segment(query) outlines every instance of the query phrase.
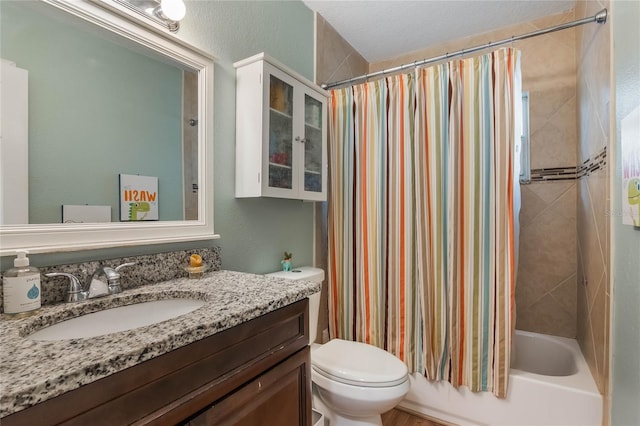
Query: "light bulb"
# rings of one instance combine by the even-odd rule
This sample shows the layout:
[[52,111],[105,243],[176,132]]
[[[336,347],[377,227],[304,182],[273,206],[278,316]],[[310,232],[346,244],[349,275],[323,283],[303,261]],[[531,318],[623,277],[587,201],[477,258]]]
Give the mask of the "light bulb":
[[184,18],[186,12],[186,8],[185,4],[183,0],[161,0],[161,6],[162,14],[172,21],[179,21]]

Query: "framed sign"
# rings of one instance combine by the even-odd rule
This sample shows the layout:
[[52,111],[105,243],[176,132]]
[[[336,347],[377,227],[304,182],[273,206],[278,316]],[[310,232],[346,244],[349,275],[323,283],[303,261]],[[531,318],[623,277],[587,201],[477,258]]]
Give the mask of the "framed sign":
[[158,210],[158,177],[153,177],[135,175],[119,174],[120,190],[120,221],[154,221],[159,219]]
[[640,105],[628,115],[621,122],[621,153],[623,178],[622,197],[622,224],[640,227]]

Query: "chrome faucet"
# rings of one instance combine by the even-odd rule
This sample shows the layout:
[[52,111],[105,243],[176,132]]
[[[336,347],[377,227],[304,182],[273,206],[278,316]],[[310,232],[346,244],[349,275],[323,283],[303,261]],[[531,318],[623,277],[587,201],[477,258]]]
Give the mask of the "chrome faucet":
[[[83,301],[91,298],[120,293],[122,290],[120,283],[120,270],[125,267],[135,265],[135,261],[129,263],[125,263],[114,268],[104,266],[100,266],[90,277],[86,285],[84,287],[79,279],[73,274],[59,272],[55,272],[44,274],[48,277],[64,276],[70,279],[67,295],[67,302],[74,302]],[[106,286],[108,293],[101,293],[94,295],[91,294],[91,286],[95,279]],[[106,278],[106,283],[103,281],[103,277]]]
[[125,263],[114,268],[102,266],[95,271],[90,278],[88,283],[90,287],[94,280],[102,281],[100,282],[104,283],[101,277],[105,277],[107,282],[105,283],[107,286],[109,294],[116,294],[122,292],[122,289],[120,283],[120,274],[119,272],[122,268],[135,265],[135,262],[131,262],[129,263]]
[[66,273],[56,272],[44,274],[48,277],[64,276],[69,278],[70,284],[67,294],[67,302],[76,302],[86,300],[88,297],[88,290],[85,290],[79,280],[75,275]]

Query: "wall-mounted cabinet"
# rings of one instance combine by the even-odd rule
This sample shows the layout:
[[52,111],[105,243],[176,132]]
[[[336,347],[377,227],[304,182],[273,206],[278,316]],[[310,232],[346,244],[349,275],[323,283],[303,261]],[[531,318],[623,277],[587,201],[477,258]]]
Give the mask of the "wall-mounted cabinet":
[[321,201],[326,200],[327,177],[327,118],[326,114],[327,92],[276,61],[262,53],[234,64],[236,73],[236,197],[271,197]]

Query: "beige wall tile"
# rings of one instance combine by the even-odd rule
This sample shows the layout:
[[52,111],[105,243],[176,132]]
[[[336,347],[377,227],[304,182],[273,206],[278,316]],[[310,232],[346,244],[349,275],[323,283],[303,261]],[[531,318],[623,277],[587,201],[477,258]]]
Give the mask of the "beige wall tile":
[[518,311],[516,323],[516,328],[523,330],[571,338],[575,337],[575,327],[576,325],[575,316],[570,312],[565,311],[558,301],[553,298],[549,293],[523,312]]
[[366,73],[369,65],[367,61],[341,36],[333,28],[322,16],[316,14],[317,45],[316,50],[317,55],[316,62],[316,77],[318,84],[327,83],[352,77]]
[[591,330],[589,321],[588,304],[586,293],[586,289],[580,278],[580,271],[578,272],[577,295],[577,304],[576,308],[577,316],[577,335],[576,337],[584,353],[585,342],[590,341]]
[[[369,66],[368,62],[318,14],[316,14],[316,43],[316,82],[320,84],[350,78],[367,73]],[[315,203],[315,266],[327,270],[328,249],[327,242],[326,203]],[[326,277],[321,292],[320,313],[318,321],[318,332],[317,341],[322,342],[322,333],[328,326],[328,316],[327,285],[328,281]]]
[[521,186],[521,200],[520,223],[521,227],[525,227],[531,224],[537,215],[541,213],[548,205],[548,202],[546,201],[538,195],[535,189],[541,186],[546,186],[545,183],[532,182],[531,184]]
[[[608,343],[610,282],[609,277],[609,221],[608,167],[582,179],[579,188],[577,220],[579,252],[584,266],[580,272],[586,284],[578,284],[578,304],[577,308],[578,340],[601,393],[608,397],[609,358]],[[578,159],[583,161],[607,146],[610,127],[609,109],[610,99],[610,25],[584,25],[576,34],[578,73],[577,95],[578,103]],[[608,1],[578,1],[576,8],[577,16],[589,16],[608,6]],[[604,417],[608,418],[606,411]]]
[[528,188],[544,201],[545,207],[555,201],[565,193],[573,188],[575,189],[576,184],[575,181],[552,181],[548,182],[534,182],[529,185],[523,186],[523,188]]
[[[576,302],[577,296],[577,274],[574,274],[566,280],[550,291],[551,296],[557,301],[566,312],[570,313],[573,318],[576,318],[577,312],[577,306]],[[571,334],[574,337],[576,333],[575,327]]]
[[575,246],[575,241],[565,240],[561,234],[550,240],[542,231],[552,229],[562,234],[562,227],[568,227],[573,224],[565,219],[553,222],[552,226],[546,225],[544,228],[538,224],[521,229],[520,255],[518,271],[518,285],[534,285],[541,288],[546,292],[575,273],[576,268],[575,259],[570,259],[571,253],[575,253],[570,246]]
[[607,231],[609,221],[609,217],[607,213],[609,207],[608,202],[608,178],[606,170],[600,170],[595,173],[590,175],[585,178],[587,185],[588,193],[591,203],[592,211],[595,223],[597,239],[602,252],[603,261],[606,260],[607,252],[605,244],[608,238]]
[[[556,114],[557,111],[576,95],[576,88],[574,82],[570,82],[573,84],[566,84],[555,88],[551,90],[537,92],[533,91],[529,87],[529,96],[532,101],[530,105],[530,132],[534,133]],[[575,122],[575,117],[573,121]]]
[[[526,218],[521,225],[519,263],[516,287],[517,328],[531,331],[570,337],[576,337],[576,289],[577,273],[576,216],[576,184],[572,181],[556,182],[532,183],[523,187],[523,211]],[[539,304],[541,300],[552,300],[558,317],[555,325],[552,329],[540,316],[541,308]],[[527,210],[536,211],[534,216],[526,216]],[[533,200],[536,204],[531,207],[527,203]],[[553,315],[551,311],[545,311],[545,316]],[[567,315],[572,315],[573,321],[566,319]]]

